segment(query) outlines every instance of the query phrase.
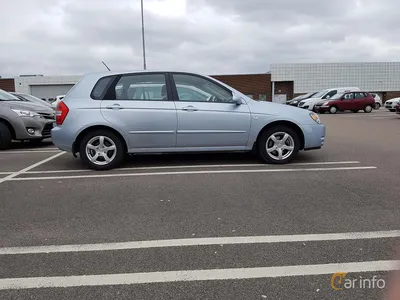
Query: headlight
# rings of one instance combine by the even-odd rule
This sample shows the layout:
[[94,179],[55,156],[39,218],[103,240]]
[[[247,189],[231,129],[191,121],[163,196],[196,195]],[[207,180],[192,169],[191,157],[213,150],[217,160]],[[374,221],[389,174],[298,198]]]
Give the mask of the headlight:
[[298,104],[298,101],[293,101],[293,104]]
[[321,124],[321,123],[320,119],[318,115],[314,113],[310,113],[310,116],[316,123]]
[[323,106],[325,106],[329,104],[329,101],[327,101],[323,103]]
[[40,117],[40,115],[38,113],[30,111],[25,110],[13,109],[11,110],[14,111],[18,116],[23,117]]

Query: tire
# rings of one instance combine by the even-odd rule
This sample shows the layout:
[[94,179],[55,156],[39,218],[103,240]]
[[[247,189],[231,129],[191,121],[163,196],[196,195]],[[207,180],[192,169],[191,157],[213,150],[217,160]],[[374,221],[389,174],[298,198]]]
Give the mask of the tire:
[[10,148],[11,147],[12,139],[12,134],[10,130],[6,124],[2,122],[0,122],[0,150],[5,150]]
[[371,105],[367,105],[366,107],[365,105],[364,112],[367,113],[371,113],[373,109]]
[[380,109],[381,106],[380,103],[375,103],[375,105],[374,109]]
[[331,106],[329,109],[329,113],[332,114],[336,114],[338,110],[336,106]]
[[[124,158],[126,153],[124,145],[122,140],[116,134],[109,130],[95,130],[86,134],[81,141],[79,148],[80,157],[83,163],[87,165],[90,168],[96,170],[107,170],[112,169],[118,167]],[[106,157],[111,161],[107,162],[105,157]],[[103,140],[103,146],[101,146],[101,140]],[[104,150],[108,147],[111,150]],[[97,158],[95,157],[97,152]]]
[[[259,156],[265,163],[274,164],[285,164],[291,162],[297,155],[299,151],[300,145],[300,139],[298,135],[294,130],[287,126],[283,125],[279,125],[267,129],[262,132],[257,144],[258,152]],[[282,140],[286,135],[286,139],[284,143],[276,145],[276,143],[272,137],[274,137],[278,142]],[[271,152],[267,151],[267,148],[273,149],[271,148],[278,146],[279,150],[274,150]],[[279,153],[281,153],[281,158],[279,158]],[[285,149],[280,148],[285,146]]]
[[353,113],[358,113],[360,111],[358,110],[352,110]]

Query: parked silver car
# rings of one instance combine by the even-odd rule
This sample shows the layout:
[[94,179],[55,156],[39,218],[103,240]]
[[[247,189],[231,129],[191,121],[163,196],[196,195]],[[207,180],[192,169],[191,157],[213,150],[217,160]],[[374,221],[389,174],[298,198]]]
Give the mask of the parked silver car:
[[41,105],[23,101],[7,92],[0,90],[0,150],[8,149],[11,145],[12,140],[28,140],[34,142],[38,142],[51,136],[51,130],[55,122],[55,113],[53,109]]
[[156,153],[215,151],[256,151],[265,162],[277,164],[288,163],[296,156],[299,150],[320,149],[324,143],[325,129],[317,114],[297,108],[264,101],[255,101],[223,83],[212,78],[191,73],[173,72],[153,72],[113,73],[109,72],[86,75],[73,87],[56,109],[57,126],[52,130],[52,138],[55,145],[62,150],[79,153],[82,160],[91,168],[101,170],[117,167],[126,153]]

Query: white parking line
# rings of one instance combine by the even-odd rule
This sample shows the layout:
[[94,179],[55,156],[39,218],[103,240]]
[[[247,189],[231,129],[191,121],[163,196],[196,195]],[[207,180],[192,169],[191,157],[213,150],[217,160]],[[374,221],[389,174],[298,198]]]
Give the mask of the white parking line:
[[23,247],[16,247],[0,248],[0,255],[34,254],[43,253],[81,252],[96,251],[111,251],[133,249],[162,248],[167,247],[201,246],[208,245],[250,244],[264,244],[277,243],[300,242],[325,241],[356,240],[376,239],[385,238],[396,238],[400,237],[400,230],[393,230],[391,231],[359,232],[333,233],[317,234],[283,235],[259,236],[227,237],[194,238],[184,239],[157,240],[141,241],[137,241],[110,243],[84,244],[68,245],[33,246]]
[[397,270],[399,261],[369,261],[367,262],[358,262],[310,265],[281,266],[277,267],[242,268],[222,269],[198,270],[171,271],[142,273],[111,274],[91,275],[49,277],[13,278],[0,279],[0,290],[21,289],[67,287],[119,285],[125,285],[151,283],[182,282],[217,280],[234,280],[243,279],[268,278],[333,274],[339,272],[376,272]]
[[[186,165],[164,166],[135,167],[119,168],[113,169],[114,171],[139,170],[165,169],[174,169],[197,168],[213,168],[236,167],[270,167],[270,165],[260,163],[258,164],[235,164],[213,165]],[[29,171],[24,173],[31,174],[41,174],[64,173],[89,172],[95,172],[94,170],[86,169],[79,169],[75,170],[56,170],[34,171]],[[357,164],[361,163],[358,161],[339,161],[335,162],[322,162],[300,163],[292,163],[289,165],[301,165],[305,166],[310,165],[324,165]]]
[[12,172],[0,172],[0,175],[8,175],[14,173]]
[[136,173],[103,174],[87,175],[59,176],[37,177],[33,177],[13,178],[17,175],[0,179],[0,183],[7,180],[14,181],[44,180],[52,180],[71,179],[94,178],[128,177],[156,176],[175,175],[190,175],[205,174],[209,174],[250,173],[268,173],[291,172],[306,172],[329,171],[334,171],[357,170],[369,170],[378,168],[373,166],[366,166],[364,167],[346,167],[324,168],[317,168],[277,169],[260,169],[244,170],[240,169],[230,170],[213,170],[191,171],[169,172]]
[[39,150],[35,151],[23,150],[20,150],[16,151],[4,151],[0,152],[0,154],[16,154],[37,153],[54,153],[62,151],[60,150]]
[[15,177],[20,175],[25,172],[37,167],[47,162],[60,156],[64,154],[66,152],[62,152],[45,159],[38,162],[19,171],[13,173],[3,178],[0,178],[0,184],[5,181],[11,180]]

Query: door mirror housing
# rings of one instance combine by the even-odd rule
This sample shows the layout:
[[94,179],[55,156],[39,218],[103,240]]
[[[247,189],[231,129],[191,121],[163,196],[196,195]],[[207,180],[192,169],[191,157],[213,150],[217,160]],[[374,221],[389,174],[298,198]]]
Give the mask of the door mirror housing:
[[242,98],[238,95],[234,94],[232,98],[232,102],[236,104],[237,105],[241,105],[242,103]]

